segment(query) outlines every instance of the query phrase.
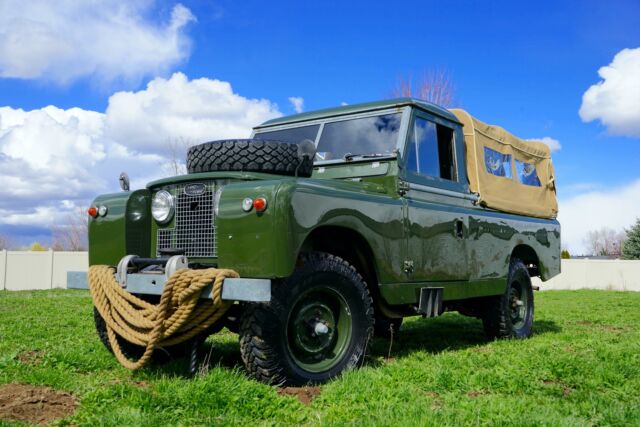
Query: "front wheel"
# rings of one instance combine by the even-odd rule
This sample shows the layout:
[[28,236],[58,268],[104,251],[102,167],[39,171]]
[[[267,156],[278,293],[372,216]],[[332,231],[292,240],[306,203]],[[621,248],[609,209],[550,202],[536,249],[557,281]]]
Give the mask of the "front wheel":
[[324,253],[310,253],[302,256],[300,264],[291,277],[273,284],[271,302],[267,304],[247,304],[242,317],[240,329],[240,345],[242,358],[249,372],[258,380],[273,384],[301,385],[311,383],[318,384],[328,381],[348,369],[355,368],[363,360],[373,329],[373,315],[372,300],[364,280],[350,264],[338,257]]
[[[160,347],[156,348],[152,356],[152,360],[156,363],[166,363],[183,356],[189,353],[193,340],[168,347]],[[134,344],[128,341],[116,333],[116,338],[123,354],[129,359],[136,360],[144,355],[145,347]],[[96,331],[100,340],[107,349],[113,354],[113,350],[108,335],[106,322],[96,307],[94,305],[94,320]]]
[[507,282],[507,291],[502,295],[490,298],[486,307],[483,317],[483,323],[486,335],[489,339],[502,338],[512,338],[523,339],[531,336],[534,316],[534,308],[533,293],[530,276],[524,263],[518,259],[513,259],[510,264]]

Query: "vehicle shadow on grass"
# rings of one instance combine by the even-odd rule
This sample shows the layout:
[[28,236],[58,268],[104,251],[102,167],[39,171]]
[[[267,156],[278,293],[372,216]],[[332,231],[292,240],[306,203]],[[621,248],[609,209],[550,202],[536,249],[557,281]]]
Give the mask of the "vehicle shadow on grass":
[[[199,347],[198,354],[198,364],[195,375],[203,374],[214,368],[219,367],[229,369],[244,368],[240,353],[239,343],[236,338],[232,341],[225,339],[222,343],[210,337]],[[190,372],[190,355],[189,354],[176,358],[166,363],[154,363],[149,366],[148,370],[155,375],[186,378],[193,377],[194,373]],[[234,339],[238,336],[233,334]]]
[[[459,315],[448,315],[432,319],[412,319],[404,324],[393,340],[380,338],[374,339],[371,344],[366,364],[370,366],[382,365],[387,358],[396,359],[402,358],[419,351],[436,354],[446,351],[455,351],[475,347],[479,352],[490,351],[487,346],[493,341],[486,338],[481,321],[473,318],[464,317]],[[559,333],[561,329],[555,322],[546,320],[534,321],[534,336],[549,333]]]
[[[473,318],[464,317],[459,315],[448,315],[432,319],[420,319],[412,318],[404,324],[394,338],[389,352],[390,339],[376,338],[370,342],[365,365],[374,367],[383,365],[388,357],[398,360],[419,351],[436,354],[446,351],[463,350],[469,348],[477,348],[479,352],[491,352],[487,345],[492,342],[485,337],[481,321]],[[199,364],[197,373],[201,374],[217,367],[244,370],[237,335],[226,332],[234,339],[217,340],[213,334],[201,347],[199,353]],[[189,370],[189,358],[181,358],[164,365],[154,365],[151,369],[156,370],[159,375],[172,375],[185,378],[193,376]],[[534,336],[544,334],[561,332],[561,328],[553,321],[543,320],[536,320],[534,324]]]

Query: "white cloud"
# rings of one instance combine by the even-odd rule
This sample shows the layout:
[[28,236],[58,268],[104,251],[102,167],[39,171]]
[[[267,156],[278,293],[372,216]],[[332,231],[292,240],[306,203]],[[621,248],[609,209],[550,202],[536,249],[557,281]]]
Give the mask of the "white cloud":
[[[264,121],[281,115],[276,105],[267,100],[249,99],[234,93],[229,83],[205,78],[190,80],[183,74],[177,73],[168,79],[156,78],[149,83],[146,89],[136,92],[119,92],[110,97],[106,113],[73,108],[65,110],[52,106],[30,111],[0,106],[0,224],[48,226],[88,202],[98,194],[110,191],[118,191],[118,174],[126,170],[131,178],[133,188],[144,186],[147,182],[167,175],[168,170],[165,166],[172,155],[169,143],[177,141],[197,143],[206,140],[248,137],[252,127]],[[179,153],[180,158],[187,153]]]
[[588,89],[583,96],[579,114],[583,121],[588,122],[595,120],[600,120],[612,134],[640,137],[640,48],[624,49],[614,56],[612,63],[599,69],[598,73],[602,80]]
[[170,79],[156,78],[148,84],[146,89],[136,92],[120,92],[110,96],[106,119],[107,132],[114,139],[140,149],[153,149],[167,140],[186,139],[194,143],[217,139],[247,137],[250,129],[261,122],[281,115],[276,105],[267,100],[249,99],[233,93],[231,85],[227,82],[205,78],[190,80],[183,73],[175,73]]
[[632,225],[640,215],[640,179],[628,185],[607,190],[589,191],[570,198],[559,200],[559,218],[562,228],[562,241],[572,254],[584,254],[586,250],[583,240],[589,231],[596,230],[606,227],[619,231]]
[[542,138],[538,138],[526,139],[526,141],[528,141],[541,142],[549,146],[549,147],[551,151],[552,152],[560,150],[562,146],[558,140],[547,136],[546,136]]
[[195,19],[189,9],[180,4],[175,5],[167,22],[159,24],[150,16],[153,12],[154,0],[96,0],[91,2],[72,0],[51,1],[47,0],[24,1],[16,0],[3,0],[0,4],[0,77],[47,80],[65,84],[82,77],[94,77],[102,81],[122,80],[136,82],[143,77],[165,72],[188,57],[191,43],[184,33],[185,26]]
[[304,98],[302,97],[289,97],[288,99],[289,101],[292,105],[296,113],[302,113],[304,110]]

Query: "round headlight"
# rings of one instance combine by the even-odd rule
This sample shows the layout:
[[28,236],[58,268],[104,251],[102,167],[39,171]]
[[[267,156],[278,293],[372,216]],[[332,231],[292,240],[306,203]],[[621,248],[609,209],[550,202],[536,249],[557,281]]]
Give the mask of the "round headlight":
[[173,215],[174,207],[174,201],[172,196],[169,192],[165,190],[161,190],[154,195],[151,208],[153,217],[157,222],[161,223],[165,223],[171,220]]

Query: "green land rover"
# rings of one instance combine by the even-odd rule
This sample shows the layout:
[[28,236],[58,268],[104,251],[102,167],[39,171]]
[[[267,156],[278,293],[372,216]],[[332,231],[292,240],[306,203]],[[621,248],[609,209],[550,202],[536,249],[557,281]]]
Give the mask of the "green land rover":
[[[198,336],[202,338],[225,327],[239,334],[241,355],[249,374],[262,381],[275,384],[322,383],[361,363],[372,335],[384,336],[397,332],[405,316],[435,317],[450,309],[481,319],[488,338],[525,338],[531,336],[534,313],[532,275],[546,281],[560,272],[560,226],[557,220],[554,173],[547,145],[521,140],[499,127],[486,125],[462,110],[448,110],[417,100],[405,98],[312,112],[271,120],[255,127],[250,139],[207,142],[190,148],[187,157],[188,174],[150,182],[145,189],[130,191],[125,183],[123,192],[98,196],[90,208],[89,241],[89,265],[110,265],[123,291],[156,303],[169,277],[179,269],[221,268],[234,270],[239,277],[224,279],[221,298],[228,303],[223,316]],[[96,327],[104,343],[111,349],[105,312],[95,311]],[[110,332],[132,355],[141,343],[127,343],[116,329]],[[212,304],[210,287],[200,294],[201,304]],[[160,347],[154,351],[172,355],[181,346]]]

